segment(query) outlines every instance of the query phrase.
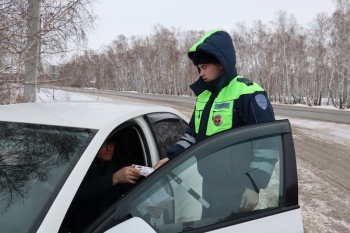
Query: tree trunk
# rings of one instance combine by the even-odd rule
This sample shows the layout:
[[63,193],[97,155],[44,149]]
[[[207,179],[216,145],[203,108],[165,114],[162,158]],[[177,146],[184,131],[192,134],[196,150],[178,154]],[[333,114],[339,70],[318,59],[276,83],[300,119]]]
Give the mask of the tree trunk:
[[28,51],[26,55],[25,68],[25,74],[24,95],[24,102],[36,102],[36,89],[38,72],[39,56],[39,42],[38,33],[40,30],[40,12],[41,0],[28,0],[29,5],[28,8],[28,18],[27,25],[28,23],[27,36],[27,44],[26,48]]

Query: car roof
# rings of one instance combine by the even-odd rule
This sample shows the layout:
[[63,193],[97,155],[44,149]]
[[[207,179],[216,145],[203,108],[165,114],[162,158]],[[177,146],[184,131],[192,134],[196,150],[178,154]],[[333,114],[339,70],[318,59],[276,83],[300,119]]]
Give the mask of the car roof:
[[154,112],[171,112],[182,117],[184,117],[182,113],[174,109],[166,107],[142,103],[131,102],[99,101],[81,101],[77,102],[71,101],[69,102],[47,102],[29,103],[5,105],[0,106],[0,121],[4,121],[28,123],[74,127],[96,129],[100,129],[108,123],[118,118],[128,120],[141,115]]

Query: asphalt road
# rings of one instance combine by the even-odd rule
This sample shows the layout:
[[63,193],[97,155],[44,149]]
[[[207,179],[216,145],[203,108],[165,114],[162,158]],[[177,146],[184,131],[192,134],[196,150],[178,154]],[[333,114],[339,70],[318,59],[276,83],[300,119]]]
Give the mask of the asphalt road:
[[[306,107],[290,105],[277,104],[273,104],[274,111],[276,115],[312,119],[326,121],[330,122],[343,123],[350,124],[350,111],[332,109],[328,109],[313,107]],[[98,90],[98,92],[104,95],[114,95],[132,98],[139,98],[143,100],[147,100],[163,102],[175,104],[179,106],[188,107],[194,107],[196,98],[192,97],[185,97],[164,95],[154,94],[148,94],[129,92],[105,91]],[[89,92],[91,91],[96,92],[96,90],[84,89],[84,92]]]

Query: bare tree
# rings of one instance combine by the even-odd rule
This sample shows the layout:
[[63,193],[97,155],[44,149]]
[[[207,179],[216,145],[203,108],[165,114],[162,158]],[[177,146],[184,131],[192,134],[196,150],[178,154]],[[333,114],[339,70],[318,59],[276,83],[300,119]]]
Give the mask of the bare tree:
[[333,61],[337,61],[332,64],[332,76],[331,80],[335,82],[329,85],[329,90],[333,89],[333,95],[331,95],[332,100],[333,104],[341,109],[349,108],[349,97],[350,89],[349,91],[350,67],[350,56],[348,52],[350,49],[350,40],[349,36],[350,32],[350,0],[336,0],[336,10],[332,16],[331,20],[332,24],[331,31],[331,41],[330,46],[331,54],[331,58]]
[[309,68],[312,79],[313,88],[313,96],[315,96],[314,105],[321,105],[322,96],[327,93],[329,96],[329,92],[327,88],[330,80],[329,73],[329,68],[328,64],[329,58],[329,54],[328,43],[330,43],[330,19],[325,13],[321,13],[316,16],[311,27],[308,31],[308,39],[307,52],[309,56],[309,60],[310,64]]
[[[336,107],[341,109],[350,107],[349,97],[350,93],[349,83],[350,51],[350,15],[349,10],[350,0],[335,0],[336,10],[332,16],[321,13],[317,15],[312,23],[306,28],[299,25],[295,17],[283,11],[277,12],[276,19],[268,24],[257,21],[249,28],[243,23],[237,23],[231,33],[236,52],[238,73],[253,81],[257,82],[266,89],[272,101],[289,104],[306,103],[312,106],[321,104],[322,98],[328,97],[328,103],[332,102]],[[187,57],[188,50],[204,33],[204,31],[184,31],[173,28],[169,29],[157,23],[149,36],[134,36],[130,38],[120,35],[100,52],[92,51],[83,55],[75,56],[60,69],[71,79],[70,83],[77,86],[87,85],[87,78],[97,82],[88,84],[97,88],[130,91],[177,95],[192,95],[189,85],[198,79],[198,70]]]
[[[0,75],[3,82],[7,82],[14,81],[19,84],[23,84],[24,72],[24,63],[28,60],[36,56],[40,56],[41,63],[58,58],[62,55],[75,50],[85,44],[86,40],[86,34],[94,28],[94,24],[95,16],[93,12],[92,4],[94,0],[61,0],[57,1],[51,0],[42,1],[41,5],[40,20],[40,26],[35,33],[27,33],[27,26],[33,26],[31,18],[33,9],[30,4],[33,0],[2,0],[0,4],[0,15],[1,19],[0,28],[0,34],[2,39],[0,41]],[[37,45],[41,48],[39,53],[27,53]],[[32,64],[37,68],[41,64]]]

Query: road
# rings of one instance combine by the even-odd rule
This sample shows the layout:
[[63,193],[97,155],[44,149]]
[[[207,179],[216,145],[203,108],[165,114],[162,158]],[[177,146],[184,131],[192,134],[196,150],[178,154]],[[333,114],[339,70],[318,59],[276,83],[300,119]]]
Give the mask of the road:
[[[293,117],[299,117],[304,118],[321,120],[339,123],[343,123],[350,124],[350,111],[344,111],[312,107],[293,106],[280,104],[273,104],[275,114],[284,116]],[[99,90],[99,93],[106,96],[117,96],[134,98],[151,101],[159,103],[174,104],[180,106],[192,108],[195,104],[196,98],[192,97],[186,97],[163,95],[148,94],[129,92],[103,91]],[[83,91],[90,92],[94,90],[88,89]]]
[[[282,105],[274,105],[274,110],[276,114],[276,119],[287,119],[291,122],[296,153],[297,159],[299,187],[299,201],[302,211],[304,227],[305,233],[312,233],[329,232],[333,233],[344,232],[350,232],[350,184],[349,180],[350,174],[350,111],[329,110],[313,108],[299,107],[293,107]],[[157,104],[175,108],[181,111],[189,117],[191,116],[195,99],[190,97],[177,97],[161,95],[153,95],[133,93],[120,93],[101,92],[99,95],[117,100],[138,101]]]

